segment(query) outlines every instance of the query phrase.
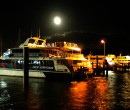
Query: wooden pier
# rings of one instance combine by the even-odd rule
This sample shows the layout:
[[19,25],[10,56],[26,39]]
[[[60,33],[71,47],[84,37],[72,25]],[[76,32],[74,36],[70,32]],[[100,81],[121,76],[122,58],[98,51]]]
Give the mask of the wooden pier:
[[104,56],[89,56],[88,61],[90,61],[92,65],[92,69],[93,71],[91,75],[94,76],[106,76],[107,78],[108,74],[108,70],[110,69],[108,64],[107,61],[106,61]]
[[126,63],[127,62],[123,63],[117,63],[114,65],[109,65],[107,61],[104,56],[100,56],[96,55],[98,56],[89,56],[88,59],[91,63],[92,64],[92,68],[93,72],[92,71],[92,76],[106,76],[107,77],[108,76],[108,72],[109,70],[121,72],[129,72],[130,70],[130,62]]

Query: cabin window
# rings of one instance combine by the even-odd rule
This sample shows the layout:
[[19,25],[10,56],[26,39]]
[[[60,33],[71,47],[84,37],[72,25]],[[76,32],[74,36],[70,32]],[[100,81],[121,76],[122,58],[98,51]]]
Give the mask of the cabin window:
[[41,61],[41,66],[54,66],[54,64],[53,60],[48,60],[50,61],[46,60],[43,60],[45,61]]
[[42,45],[43,41],[42,40],[38,40],[37,45]]
[[34,43],[36,41],[33,39],[29,39],[28,43]]

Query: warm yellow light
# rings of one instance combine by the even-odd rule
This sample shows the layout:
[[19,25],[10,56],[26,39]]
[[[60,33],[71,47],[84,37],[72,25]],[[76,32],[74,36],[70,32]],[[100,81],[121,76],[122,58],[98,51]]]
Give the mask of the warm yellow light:
[[60,25],[61,23],[61,18],[59,16],[55,16],[57,17],[54,17],[54,22],[56,25]]
[[71,49],[79,51],[81,51],[81,49],[79,48],[71,47]]
[[101,40],[101,43],[105,43],[105,41],[103,40]]

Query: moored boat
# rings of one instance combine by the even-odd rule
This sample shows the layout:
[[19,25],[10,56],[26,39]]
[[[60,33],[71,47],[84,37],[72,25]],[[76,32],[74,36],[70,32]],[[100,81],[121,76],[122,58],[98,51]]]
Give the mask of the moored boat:
[[130,56],[129,55],[123,56],[119,55],[121,56],[117,56],[117,63],[120,64],[126,64],[130,63]]
[[17,48],[11,48],[6,51],[3,55],[0,60],[0,75],[19,76],[23,76],[24,63],[23,50],[25,46],[28,47],[29,59],[29,77],[52,78],[51,79],[55,78],[60,79],[64,78],[75,79],[85,78],[87,75],[92,73],[92,71],[90,65],[89,65],[87,60],[81,52],[81,50],[77,44],[76,43],[66,42],[62,42],[46,43],[46,39],[41,39],[37,37],[29,37],[31,38],[27,38],[27,40]]

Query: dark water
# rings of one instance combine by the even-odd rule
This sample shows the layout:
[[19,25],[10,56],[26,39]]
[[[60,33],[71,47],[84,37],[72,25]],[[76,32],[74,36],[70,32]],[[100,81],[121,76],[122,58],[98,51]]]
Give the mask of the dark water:
[[50,81],[43,79],[38,79],[30,78],[29,81],[29,88],[26,92],[23,87],[23,78],[15,77],[10,77],[0,76],[0,110],[129,110],[130,108],[130,73],[116,73],[109,71],[109,75],[106,79],[106,77],[100,77],[86,78],[86,80],[82,81]]

